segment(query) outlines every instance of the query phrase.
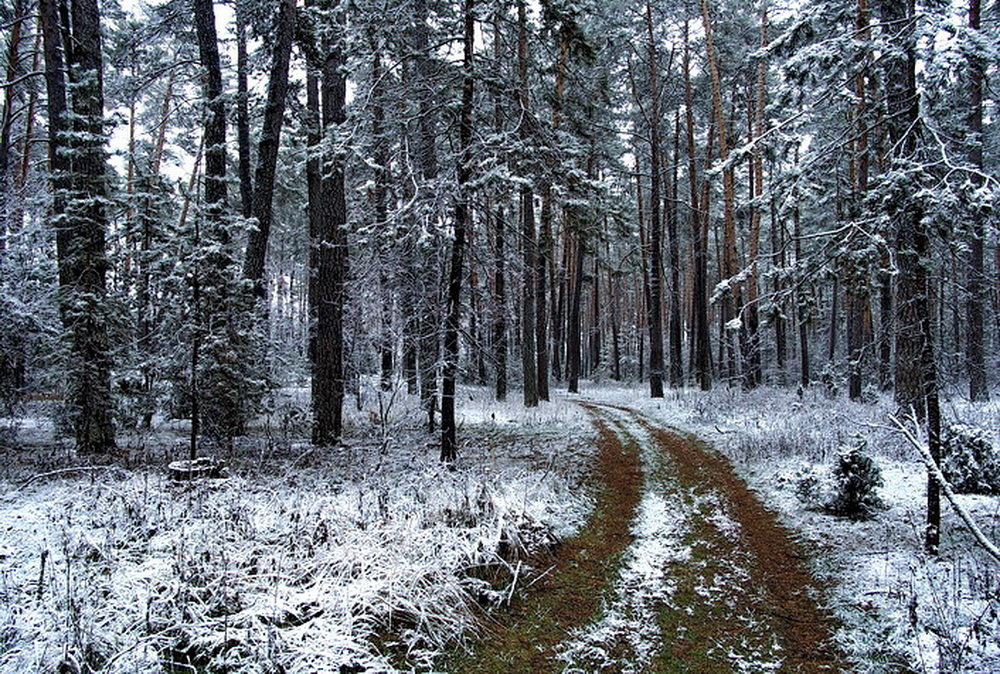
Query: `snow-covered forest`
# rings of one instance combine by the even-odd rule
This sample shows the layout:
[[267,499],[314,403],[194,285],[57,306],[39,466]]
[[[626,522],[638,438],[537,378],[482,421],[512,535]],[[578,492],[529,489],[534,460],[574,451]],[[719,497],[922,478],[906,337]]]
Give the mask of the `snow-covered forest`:
[[365,0],[0,0],[0,672],[768,672],[1000,672],[1000,141],[995,80],[1000,66],[1000,2],[990,0]]

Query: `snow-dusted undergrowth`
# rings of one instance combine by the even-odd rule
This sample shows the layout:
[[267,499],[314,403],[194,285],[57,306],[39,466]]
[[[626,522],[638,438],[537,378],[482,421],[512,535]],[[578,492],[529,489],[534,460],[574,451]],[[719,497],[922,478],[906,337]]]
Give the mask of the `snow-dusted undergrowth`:
[[[901,663],[921,672],[1000,672],[1000,581],[996,563],[978,547],[955,515],[943,504],[943,545],[939,558],[927,557],[922,546],[926,476],[918,455],[888,426],[887,417],[895,408],[888,396],[873,403],[855,403],[828,396],[817,387],[799,396],[792,390],[766,388],[751,392],[722,388],[706,393],[695,391],[668,392],[666,400],[652,401],[644,388],[594,388],[588,389],[587,397],[635,407],[667,423],[698,434],[726,454],[767,504],[779,512],[784,522],[799,534],[814,560],[816,571],[830,587],[831,607],[841,624],[837,637],[859,672],[899,671]],[[883,472],[886,484],[880,492],[888,507],[872,521],[856,523],[805,509],[795,495],[796,478],[804,468],[827,470],[841,447],[849,443],[862,434]],[[1000,447],[1000,403],[973,404],[957,399],[942,404],[946,420],[990,430],[994,447]],[[1000,497],[963,495],[959,497],[989,536],[1000,540]]]
[[[475,625],[476,606],[505,598],[503,567],[554,532],[564,535],[580,525],[591,506],[580,485],[592,451],[589,425],[579,408],[564,401],[522,414],[517,404],[494,405],[486,392],[467,391],[463,398],[462,458],[453,472],[441,467],[426,435],[414,429],[421,419],[414,403],[400,399],[380,413],[374,404],[352,416],[347,448],[320,451],[293,443],[295,428],[274,423],[261,438],[239,448],[229,479],[182,484],[169,483],[161,465],[53,476],[21,486],[20,475],[0,488],[0,672],[52,672],[59,661],[75,662],[100,672],[162,672],[166,660],[177,663],[172,671],[295,672],[395,671],[398,666],[421,668]],[[181,451],[168,438],[145,438],[150,457]],[[295,395],[281,404],[294,409]]]

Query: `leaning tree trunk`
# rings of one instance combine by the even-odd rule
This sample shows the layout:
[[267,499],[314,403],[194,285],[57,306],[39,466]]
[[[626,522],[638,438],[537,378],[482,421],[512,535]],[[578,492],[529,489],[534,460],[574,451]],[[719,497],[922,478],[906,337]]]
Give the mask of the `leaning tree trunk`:
[[296,21],[296,0],[282,0],[278,11],[272,68],[268,85],[268,90],[260,139],[258,144],[257,165],[253,183],[252,213],[257,225],[250,233],[244,261],[244,277],[254,284],[254,294],[262,300],[265,296],[265,287],[263,281],[267,245],[273,216],[273,201],[279,145],[287,95],[290,56]]

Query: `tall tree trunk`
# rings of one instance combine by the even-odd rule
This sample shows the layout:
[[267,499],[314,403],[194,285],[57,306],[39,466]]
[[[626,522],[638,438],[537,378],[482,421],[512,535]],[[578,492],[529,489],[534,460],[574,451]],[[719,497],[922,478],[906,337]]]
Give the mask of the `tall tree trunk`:
[[275,30],[275,43],[262,129],[257,151],[257,164],[254,179],[253,216],[256,220],[256,227],[250,231],[244,264],[244,277],[254,283],[254,294],[261,299],[265,298],[264,272],[266,253],[273,212],[273,201],[278,153],[287,93],[290,56],[296,21],[296,0],[282,0],[278,8]]
[[[795,293],[796,316],[798,327],[800,366],[800,385],[804,388],[809,386],[811,382],[809,338],[809,319],[804,290],[800,287]],[[801,215],[797,197],[797,189],[793,187],[793,233],[796,269],[803,266]],[[798,167],[798,149],[795,153],[795,166]],[[800,270],[805,275],[805,269]]]
[[376,243],[378,251],[379,299],[379,334],[378,341],[380,376],[380,390],[391,392],[394,354],[392,330],[392,292],[389,272],[390,260],[389,252],[391,244],[392,233],[389,228],[388,211],[389,177],[389,147],[385,126],[385,97],[383,80],[385,72],[382,60],[382,46],[378,37],[372,36],[370,45],[373,52],[371,77],[372,85],[370,106],[371,110],[374,167],[373,194],[374,200]]
[[[533,192],[529,185],[523,184],[520,190],[520,205],[523,264],[521,321],[521,345],[523,380],[523,402],[526,407],[538,406],[537,337],[537,325],[536,312],[538,305],[536,296],[538,283],[535,277],[538,271]],[[519,0],[517,5],[518,19],[518,70],[520,85],[518,94],[520,121],[517,132],[523,143],[530,140],[531,130],[529,126],[530,104],[528,96],[528,38],[525,0]]]
[[[316,209],[318,232],[314,243],[316,268],[313,272],[311,295],[314,305],[315,324],[312,347],[314,358],[312,384],[313,422],[312,440],[315,445],[331,445],[340,438],[343,428],[342,411],[346,385],[345,350],[343,327],[346,282],[348,275],[348,256],[345,226],[347,222],[343,157],[334,153],[324,153],[318,203],[309,206]],[[320,97],[323,129],[328,133],[338,133],[346,118],[345,108],[346,96],[345,54],[339,38],[330,38],[325,46]],[[337,5],[337,23],[344,22],[343,8]]]
[[[984,269],[985,211],[977,204],[972,204],[971,227],[967,264],[968,275],[966,282],[967,293],[966,314],[967,331],[966,356],[969,379],[969,393],[971,401],[984,401],[989,399],[985,361],[985,348],[984,307],[987,301]],[[983,87],[985,64],[983,57],[970,50],[969,63],[969,105],[967,124],[970,136],[969,163],[975,171],[972,178],[972,184],[979,188],[984,184],[983,165]],[[981,24],[981,0],[969,0],[968,15],[968,25],[971,30],[979,32]]]
[[455,415],[455,392],[459,353],[459,337],[461,314],[461,290],[464,249],[466,236],[471,227],[468,191],[472,176],[472,158],[474,75],[473,68],[475,21],[474,13],[475,0],[464,0],[464,35],[462,100],[459,117],[459,140],[458,193],[455,208],[454,237],[452,247],[449,274],[447,310],[444,340],[444,361],[442,385],[441,426],[442,430],[441,461],[453,463],[457,457],[457,427]]
[[[504,195],[499,195],[493,217],[494,244],[493,273],[493,307],[491,333],[495,379],[495,396],[497,401],[505,401],[507,394],[507,368],[508,346],[506,274],[506,217],[503,203]],[[494,100],[494,133],[501,133],[504,128],[504,110],[505,98],[500,85],[504,45],[501,27],[505,11],[498,6],[495,10],[493,55],[497,70],[496,83],[492,89]]]
[[[20,157],[13,181],[13,189],[14,207],[7,227],[9,232],[15,234],[21,231],[25,217],[25,190],[32,162],[32,151],[34,140],[34,134],[35,118],[39,95],[37,87],[31,87],[28,93],[28,102],[25,114],[24,131],[19,150]],[[39,24],[36,28],[32,53],[32,59],[31,72],[39,72],[41,67],[40,62],[42,51],[41,43],[42,31]]]
[[591,316],[589,336],[589,359],[590,363],[588,371],[593,377],[600,367],[602,346],[601,337],[601,329],[602,323],[600,307],[600,268],[598,256],[595,251],[593,262],[593,280],[591,286]]
[[[896,402],[903,411],[914,409],[919,419],[928,423],[930,452],[935,461],[940,461],[940,413],[937,394],[936,364],[934,359],[932,316],[926,267],[930,258],[930,243],[920,202],[908,193],[900,193],[885,201],[890,219],[896,226],[895,250],[897,260],[896,345],[895,388]],[[883,61],[888,139],[892,150],[892,164],[909,165],[918,156],[918,99],[916,87],[916,65],[913,0],[880,0],[881,18],[884,29],[902,49],[887,56]],[[940,538],[940,505],[939,486],[934,475],[928,472],[925,548],[932,554],[937,554]]]
[[[440,315],[440,261],[435,241],[421,240],[419,232],[414,232],[416,252],[413,274],[418,286],[419,317],[417,323],[419,350],[418,362],[421,403],[426,415],[428,431],[433,433],[436,429],[437,407],[437,380],[440,333],[438,319]],[[420,88],[417,104],[417,163],[421,181],[419,199],[430,204],[434,199],[435,183],[438,176],[438,164],[436,147],[437,123],[436,111],[438,102],[433,99],[432,48],[429,37],[429,16],[427,0],[413,0],[413,51],[415,56],[416,74],[415,85]]]
[[237,52],[237,90],[236,105],[237,147],[239,170],[241,212],[244,218],[250,219],[253,214],[253,202],[249,108],[248,75],[248,62],[246,32],[246,0],[237,0],[234,5]]
[[727,165],[729,154],[727,124],[723,107],[722,86],[714,40],[713,27],[707,0],[701,0],[702,17],[705,29],[709,71],[712,84],[712,105],[719,151],[719,161],[723,168],[724,223],[723,231],[722,278],[731,282],[731,287],[723,299],[721,321],[724,338],[726,357],[726,369],[732,377],[738,375],[738,368],[736,360],[735,330],[731,329],[730,321],[736,317],[734,307],[742,306],[741,284],[733,280],[737,273],[737,261],[735,219],[735,198],[734,167]]
[[[226,118],[224,94],[214,12],[212,0],[192,0],[201,64],[204,71],[204,92],[206,101],[205,136],[205,210],[215,229],[221,229],[227,194],[226,171]],[[218,231],[220,236],[228,242],[228,235]]]
[[[785,293],[785,286],[780,274],[775,274],[773,282],[774,307],[772,313],[775,332],[775,362],[779,384],[783,384],[787,381],[785,367],[787,356],[787,320],[784,313],[785,304],[781,299]],[[784,223],[779,221],[775,196],[773,192],[769,201],[771,253],[776,265],[781,269],[785,269],[787,265],[786,242],[786,234]]]
[[3,220],[0,230],[0,252],[6,248],[7,235],[20,227],[14,223],[13,215],[15,210],[14,203],[20,198],[15,193],[10,167],[13,150],[12,138],[15,120],[19,112],[22,89],[17,82],[22,73],[21,60],[21,45],[23,26],[27,19],[22,0],[15,0],[12,13],[13,17],[7,44],[7,61],[5,85],[3,89],[3,107],[0,113],[0,216]]
[[[59,5],[53,0],[41,0],[40,19],[44,37],[47,93],[49,98],[50,168],[53,178],[56,237],[60,280],[60,314],[69,339],[68,371],[69,379],[68,401],[73,415],[77,451],[83,454],[105,454],[115,449],[110,383],[111,349],[106,302],[106,273],[108,266],[105,247],[107,186],[104,121],[103,71],[99,9],[96,0],[72,0],[69,6]],[[72,112],[72,124],[66,117]]]
[[507,358],[508,350],[507,327],[506,270],[506,252],[505,247],[506,229],[505,214],[502,204],[496,207],[495,224],[494,267],[494,317],[492,329],[492,337],[495,367],[495,396],[498,401],[506,401],[507,389]]
[[669,374],[670,387],[675,388],[683,387],[682,326],[681,310],[682,302],[680,264],[680,242],[678,236],[678,171],[680,160],[680,110],[675,114],[672,173],[667,195],[669,205],[667,209],[666,220],[668,234],[670,275],[670,312],[668,332]]
[[694,130],[693,99],[690,65],[690,54],[688,34],[689,28],[686,20],[684,26],[684,52],[683,56],[686,126],[690,202],[694,266],[693,299],[692,373],[702,390],[711,390],[712,382],[707,294],[707,224],[708,214],[700,208],[697,181],[697,168]]
[[549,401],[549,360],[547,278],[552,247],[553,194],[550,183],[546,179],[541,188],[541,199],[540,228],[536,256],[535,279],[535,320],[537,393],[539,400]]
[[651,3],[646,1],[645,16],[647,36],[647,53],[651,97],[650,114],[650,221],[649,225],[650,295],[647,307],[650,339],[649,368],[650,395],[654,398],[662,398],[664,394],[663,388],[664,366],[662,309],[662,261],[661,180],[660,96],[658,77],[658,53],[654,36]]
[[[866,352],[865,335],[865,320],[869,310],[869,290],[866,277],[857,270],[849,270],[845,292],[845,306],[847,327],[848,369],[848,390],[850,399],[857,400],[861,398],[863,386],[863,359]],[[861,61],[864,66],[855,74],[854,83],[856,103],[852,112],[855,129],[855,137],[850,165],[852,177],[851,217],[856,220],[861,214],[861,208],[868,189],[869,167],[868,147],[867,90],[865,75],[868,60],[867,56]],[[870,39],[868,0],[858,0],[855,25],[859,38],[866,41]]]
[[[765,109],[767,61],[762,55],[757,63],[752,125],[753,147],[751,156],[753,195],[759,203],[752,203],[750,218],[749,263],[750,271],[747,280],[746,306],[748,347],[745,385],[751,388],[759,386],[762,381],[761,342],[760,344],[758,307],[759,299],[759,245],[763,204],[761,200],[764,193],[763,149],[764,117]],[[767,50],[769,28],[767,3],[762,3],[760,13],[760,48],[762,54]]]
[[581,313],[582,291],[584,280],[584,248],[580,233],[574,230],[572,237],[573,242],[571,282],[571,294],[568,311],[567,334],[567,365],[568,393],[579,393],[579,380],[581,372]]

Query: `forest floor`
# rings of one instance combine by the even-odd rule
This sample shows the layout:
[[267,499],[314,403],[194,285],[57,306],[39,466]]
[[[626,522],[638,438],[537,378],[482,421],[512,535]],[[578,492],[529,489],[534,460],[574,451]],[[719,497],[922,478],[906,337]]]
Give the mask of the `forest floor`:
[[[348,432],[342,446],[318,449],[308,444],[307,390],[282,388],[234,449],[201,448],[228,465],[226,477],[181,483],[170,480],[164,467],[187,453],[185,420],[158,419],[152,432],[124,431],[118,437],[128,456],[113,465],[88,465],[54,429],[51,411],[37,405],[0,424],[0,673],[83,671],[106,674],[215,672],[228,674],[477,671],[495,672],[850,671],[862,673],[1000,672],[1000,573],[950,511],[945,509],[942,554],[930,558],[922,549],[925,472],[913,452],[887,422],[891,398],[852,402],[825,388],[677,391],[653,401],[643,387],[587,383],[585,396],[559,394],[536,408],[496,401],[487,387],[460,388],[460,460],[449,470],[437,460],[436,435],[426,434],[417,396],[381,392],[373,380],[346,409]],[[803,477],[828,476],[840,452],[862,442],[883,471],[882,508],[871,521],[853,522],[806,506],[797,496]],[[981,429],[1000,447],[1000,403],[970,404],[958,394],[944,398],[947,421]],[[961,501],[993,540],[1000,538],[1000,496],[961,495]]]
[[723,457],[696,438],[665,427],[637,411],[623,407],[584,403],[598,429],[598,490],[592,517],[577,535],[557,547],[548,561],[549,569],[465,654],[449,662],[449,672],[688,672],[843,671],[847,668],[832,643],[834,628],[831,616],[820,608],[821,592],[791,534],[746,486]]

